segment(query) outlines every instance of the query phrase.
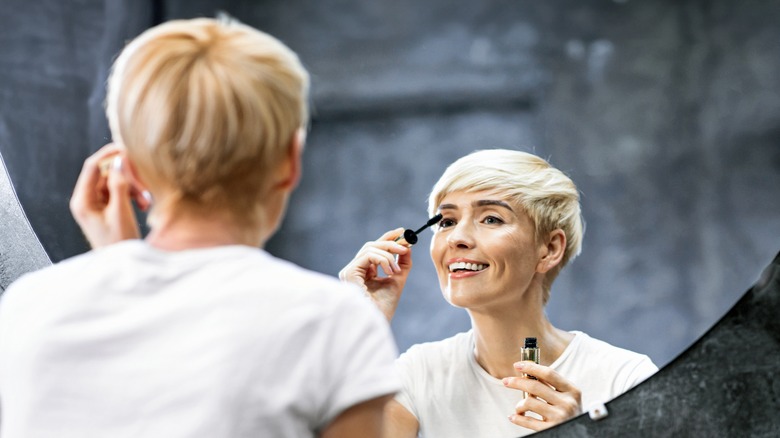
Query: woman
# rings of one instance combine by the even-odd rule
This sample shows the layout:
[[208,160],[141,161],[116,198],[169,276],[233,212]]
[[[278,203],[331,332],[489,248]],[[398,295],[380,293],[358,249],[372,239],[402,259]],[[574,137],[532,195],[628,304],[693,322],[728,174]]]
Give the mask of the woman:
[[[508,150],[483,150],[468,155],[451,164],[433,188],[429,198],[429,213],[444,215],[434,229],[430,252],[445,300],[467,310],[473,329],[441,341],[413,346],[396,361],[404,387],[389,406],[388,436],[403,437],[515,437],[550,427],[582,412],[584,407],[614,398],[658,370],[648,357],[618,348],[577,331],[568,332],[554,327],[543,312],[555,277],[580,251],[583,229],[577,188],[569,178],[534,154]],[[411,248],[394,241],[403,231],[399,229],[385,233],[379,240],[367,243],[340,273],[340,279],[361,285],[388,319],[392,319],[411,267]],[[541,348],[540,365],[520,361],[520,347],[525,337],[536,337]],[[378,266],[389,276],[378,276]]]
[[[18,279],[4,294],[0,308],[0,433],[4,438],[41,436],[84,437],[378,437],[381,432],[384,406],[400,386],[392,366],[396,352],[386,320],[355,288],[275,258],[260,249],[276,230],[284,215],[286,204],[300,177],[309,78],[296,54],[272,36],[236,22],[196,19],[167,22],[146,31],[121,51],[108,82],[107,114],[115,144],[106,146],[86,160],[71,200],[73,214],[95,250]],[[149,209],[150,233],[141,241],[130,198]]]

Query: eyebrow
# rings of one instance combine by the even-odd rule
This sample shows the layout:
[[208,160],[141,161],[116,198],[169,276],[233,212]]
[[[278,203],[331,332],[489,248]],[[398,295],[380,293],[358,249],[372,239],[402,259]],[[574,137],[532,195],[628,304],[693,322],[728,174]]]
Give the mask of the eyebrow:
[[[472,205],[476,207],[495,206],[502,207],[514,213],[514,212],[510,205],[504,201],[498,200],[489,200],[478,200],[473,202]],[[454,204],[442,204],[439,206],[439,210],[456,210],[459,208]]]

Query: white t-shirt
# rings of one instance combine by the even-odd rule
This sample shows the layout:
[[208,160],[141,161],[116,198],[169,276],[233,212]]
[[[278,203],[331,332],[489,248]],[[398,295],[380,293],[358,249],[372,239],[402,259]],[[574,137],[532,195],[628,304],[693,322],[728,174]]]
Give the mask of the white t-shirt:
[[175,252],[161,252],[140,241],[128,241],[93,251],[20,278],[5,293],[0,302],[0,433],[3,438],[66,437],[212,437],[312,437],[346,408],[376,397],[394,393],[401,387],[393,365],[397,352],[385,317],[355,288],[273,257],[258,248],[231,246]]
[[[472,330],[441,341],[414,345],[396,361],[403,387],[396,399],[419,420],[421,437],[476,438],[480,437],[501,438],[517,437],[534,432],[515,425],[507,419],[522,398],[522,392],[504,386],[501,380],[491,376],[476,361],[474,354],[475,342]],[[572,382],[582,392],[582,406],[586,410],[595,403],[605,402],[619,395],[656,372],[657,368],[647,356],[616,347],[574,330],[574,338],[561,355],[550,367]]]

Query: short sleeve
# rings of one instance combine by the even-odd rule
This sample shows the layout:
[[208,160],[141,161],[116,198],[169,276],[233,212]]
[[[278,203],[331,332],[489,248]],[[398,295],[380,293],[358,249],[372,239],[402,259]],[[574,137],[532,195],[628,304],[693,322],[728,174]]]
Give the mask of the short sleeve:
[[400,383],[394,367],[397,351],[389,326],[385,318],[373,304],[356,294],[351,294],[338,304],[336,311],[330,317],[327,336],[329,347],[325,355],[325,363],[321,364],[326,382],[319,382],[329,389],[329,394],[320,421],[321,426],[328,424],[343,411],[357,404],[382,396],[395,394],[400,388]]
[[415,374],[414,359],[414,354],[415,346],[412,346],[410,350],[401,355],[396,361],[395,367],[401,382],[401,390],[395,395],[395,400],[411,413],[415,418],[419,419],[418,411],[415,406],[413,395],[415,386],[414,379]]
[[632,369],[626,374],[624,382],[624,386],[621,393],[627,391],[650,377],[658,371],[658,368],[647,355],[640,355],[639,359],[635,363]]

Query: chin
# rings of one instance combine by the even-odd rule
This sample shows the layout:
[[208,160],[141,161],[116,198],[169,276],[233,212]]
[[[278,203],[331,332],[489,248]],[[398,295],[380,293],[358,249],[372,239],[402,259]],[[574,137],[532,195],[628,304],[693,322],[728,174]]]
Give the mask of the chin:
[[442,289],[442,293],[445,300],[451,305],[455,307],[467,309],[474,304],[475,298],[473,293],[469,293],[465,291],[459,290],[453,290],[448,286]]

